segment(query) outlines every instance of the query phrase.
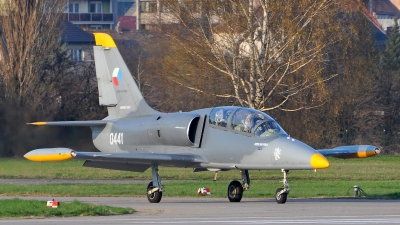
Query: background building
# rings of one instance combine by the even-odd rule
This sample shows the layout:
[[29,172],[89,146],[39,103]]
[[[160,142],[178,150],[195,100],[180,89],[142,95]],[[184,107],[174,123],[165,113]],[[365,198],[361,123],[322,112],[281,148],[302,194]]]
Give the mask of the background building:
[[118,7],[117,0],[69,0],[67,8],[65,14],[66,20],[71,22],[71,23],[75,24],[84,29],[113,29],[117,25],[118,19]]
[[378,22],[382,28],[386,33],[390,32],[391,27],[394,25],[394,20],[395,18],[399,19],[400,17],[400,0],[368,0],[367,6],[368,10],[372,15]]

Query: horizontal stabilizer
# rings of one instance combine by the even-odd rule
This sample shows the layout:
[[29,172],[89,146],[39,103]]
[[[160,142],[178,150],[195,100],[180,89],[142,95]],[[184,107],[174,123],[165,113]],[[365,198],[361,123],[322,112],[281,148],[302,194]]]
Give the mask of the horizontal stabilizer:
[[100,120],[89,120],[87,121],[61,121],[43,122],[37,122],[27,123],[27,125],[44,126],[94,126],[105,125],[109,122],[111,122],[112,121]]
[[156,164],[160,166],[194,167],[199,167],[200,164],[209,162],[202,156],[195,154],[164,154],[142,153],[115,153],[93,152],[77,152],[68,148],[46,148],[44,149],[39,149],[33,150],[24,155],[24,157],[32,161],[42,162],[51,161],[59,161],[73,158],[86,160],[84,166],[100,168],[114,169],[143,172],[153,164]]
[[316,151],[320,152],[322,155],[327,156],[331,156],[333,157],[346,159],[347,158],[364,158],[374,156],[380,154],[381,150],[378,147],[370,145],[354,145],[350,146],[342,146],[331,149],[321,149]]

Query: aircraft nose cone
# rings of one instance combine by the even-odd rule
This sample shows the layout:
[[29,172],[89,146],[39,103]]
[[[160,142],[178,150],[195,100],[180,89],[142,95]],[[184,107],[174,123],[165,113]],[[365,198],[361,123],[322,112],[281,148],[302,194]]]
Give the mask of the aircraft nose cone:
[[324,156],[319,153],[316,153],[311,157],[310,162],[311,166],[315,169],[321,169],[328,168],[330,164],[328,161]]

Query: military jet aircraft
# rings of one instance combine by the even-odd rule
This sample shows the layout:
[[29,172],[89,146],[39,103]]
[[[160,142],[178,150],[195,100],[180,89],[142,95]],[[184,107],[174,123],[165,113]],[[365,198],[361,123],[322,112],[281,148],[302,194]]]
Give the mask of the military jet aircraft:
[[68,148],[49,148],[32,150],[23,156],[30,160],[39,162],[65,160],[73,158],[86,160],[82,166],[140,172],[152,168],[152,179],[147,188],[147,196],[150,203],[160,203],[164,189],[159,175],[158,166],[164,166],[194,168],[194,171],[216,171],[237,170],[242,172],[242,182],[232,181],[228,186],[227,196],[230,202],[241,202],[243,190],[248,190],[250,186],[249,170],[281,170],[283,174],[283,187],[276,189],[276,202],[281,204],[286,202],[290,190],[288,180],[288,170],[308,170],[321,169],[329,167],[329,161],[323,156],[332,156],[342,158],[352,158],[373,156],[380,153],[380,149],[374,146],[366,145],[344,146],[332,149],[316,150],[302,142],[289,136],[275,120],[265,113],[251,108],[229,106],[201,109],[189,112],[163,113],[154,110],[146,103],[124,61],[120,54],[114,41],[108,34],[100,33],[95,33],[96,46],[94,46],[94,53],[100,105],[106,106],[108,110],[108,116],[102,120],[80,121],[61,121],[28,123],[32,125],[63,126],[89,126],[92,131],[92,137],[94,145],[100,152],[78,152]]

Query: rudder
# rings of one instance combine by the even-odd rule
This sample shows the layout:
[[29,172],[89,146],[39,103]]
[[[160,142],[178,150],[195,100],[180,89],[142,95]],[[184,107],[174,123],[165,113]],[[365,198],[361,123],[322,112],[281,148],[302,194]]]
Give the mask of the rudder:
[[98,83],[99,95],[99,104],[108,107],[109,117],[125,117],[129,116],[153,114],[158,113],[158,112],[149,106],[144,99],[128,68],[127,67],[114,41],[110,35],[103,33],[94,33],[96,44],[94,47],[94,54],[96,71],[96,75]]

